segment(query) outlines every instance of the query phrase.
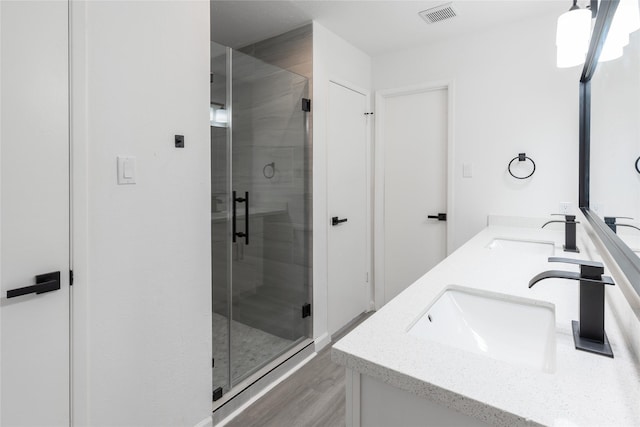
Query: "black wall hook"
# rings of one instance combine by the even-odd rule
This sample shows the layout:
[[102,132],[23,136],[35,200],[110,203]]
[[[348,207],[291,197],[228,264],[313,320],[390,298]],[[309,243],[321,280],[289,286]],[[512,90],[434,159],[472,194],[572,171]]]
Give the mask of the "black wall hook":
[[[534,174],[536,169],[536,165],[535,163],[530,157],[526,156],[526,153],[520,153],[509,162],[508,167],[508,171],[511,176],[517,179],[521,180],[526,179],[530,177]],[[514,161],[515,161],[518,160],[518,162],[522,162],[528,160],[532,163],[533,167],[533,169],[529,175],[523,177],[517,176],[511,171],[511,167]]]

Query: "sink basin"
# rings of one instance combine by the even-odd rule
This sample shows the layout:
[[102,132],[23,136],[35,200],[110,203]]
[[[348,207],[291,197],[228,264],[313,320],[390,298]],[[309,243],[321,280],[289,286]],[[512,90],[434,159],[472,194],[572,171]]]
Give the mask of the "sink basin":
[[545,372],[553,372],[555,368],[555,306],[549,303],[453,285],[446,288],[435,301],[408,329],[408,334],[423,340],[432,341],[513,364],[530,366]]
[[555,250],[555,246],[553,242],[544,241],[526,240],[499,238],[494,238],[487,246],[488,249],[495,250],[502,250],[521,253],[534,254],[547,256],[554,255]]

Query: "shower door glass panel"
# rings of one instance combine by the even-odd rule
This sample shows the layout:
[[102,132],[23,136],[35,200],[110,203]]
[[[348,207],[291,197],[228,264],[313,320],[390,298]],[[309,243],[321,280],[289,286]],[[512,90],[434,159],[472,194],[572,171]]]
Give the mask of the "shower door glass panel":
[[306,78],[238,52],[232,51],[231,116],[231,190],[235,192],[235,240],[232,244],[231,327],[230,341],[232,386],[258,370],[308,336],[310,329],[310,317],[302,318],[302,305],[311,302],[309,292],[310,254],[310,190],[307,131],[307,113],[302,110],[302,99],[308,97],[308,82]]
[[225,392],[230,388],[229,340],[230,332],[231,243],[230,202],[231,197],[230,166],[230,137],[228,124],[220,121],[223,117],[216,117],[216,111],[221,110],[228,111],[229,79],[228,73],[230,49],[212,42],[211,47],[211,104],[210,108],[211,134],[211,209],[212,269],[212,306],[213,390],[220,388]]

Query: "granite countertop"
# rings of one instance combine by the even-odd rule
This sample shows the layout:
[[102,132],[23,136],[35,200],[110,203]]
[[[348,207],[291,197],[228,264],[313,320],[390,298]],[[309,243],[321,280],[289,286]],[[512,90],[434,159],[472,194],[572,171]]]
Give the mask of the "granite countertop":
[[[581,254],[563,253],[564,231],[518,227],[489,226],[419,279],[333,346],[332,359],[343,366],[488,423],[501,426],[526,425],[573,426],[596,425],[640,425],[640,368],[634,354],[629,349],[607,303],[605,326],[614,354],[614,359],[575,350],[570,321],[579,319],[579,287],[576,281],[548,279],[529,289],[528,281],[541,271],[554,269],[578,271],[578,265],[548,263],[546,255],[524,255],[519,252],[487,248],[493,238],[520,239],[554,242],[556,256],[572,258],[599,260],[598,255],[582,237],[578,242]],[[408,335],[407,329],[448,285],[459,285],[549,302],[556,307],[556,367],[552,374],[534,368],[493,359]]]

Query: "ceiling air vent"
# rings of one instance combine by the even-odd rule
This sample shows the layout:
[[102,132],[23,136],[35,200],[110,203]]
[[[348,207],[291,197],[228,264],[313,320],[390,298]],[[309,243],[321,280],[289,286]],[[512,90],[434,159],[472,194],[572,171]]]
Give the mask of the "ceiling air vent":
[[438,22],[456,17],[457,15],[455,11],[452,7],[452,3],[447,3],[442,5],[419,12],[419,15],[429,24]]

